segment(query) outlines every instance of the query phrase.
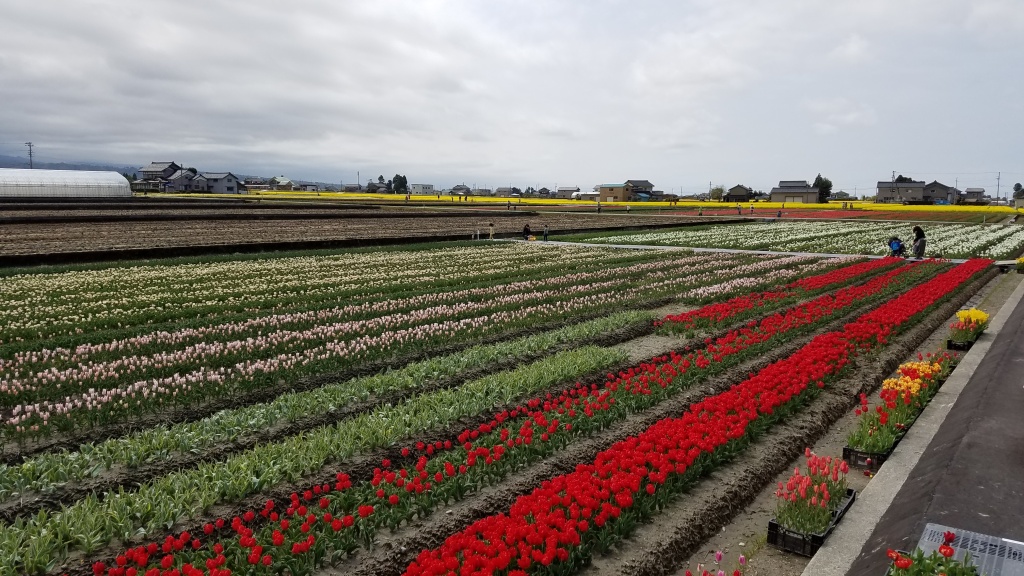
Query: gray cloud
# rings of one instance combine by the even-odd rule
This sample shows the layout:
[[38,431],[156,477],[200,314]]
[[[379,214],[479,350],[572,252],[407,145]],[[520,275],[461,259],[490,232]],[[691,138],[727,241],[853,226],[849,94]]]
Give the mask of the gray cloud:
[[[358,169],[365,175],[405,173],[415,181],[537,184],[574,183],[586,188],[599,182],[647,177],[664,189],[700,190],[709,180],[769,187],[774,180],[826,174],[841,187],[868,184],[893,169],[1024,172],[1011,148],[1024,118],[1016,43],[1024,27],[1016,0],[840,0],[833,2],[731,0],[550,2],[441,0],[348,1],[298,0],[286,5],[268,0],[157,0],[134,2],[56,0],[5,5],[0,33],[0,153],[22,153],[24,140],[36,141],[41,156],[64,160],[101,160],[141,165],[151,160],[174,159],[204,168],[350,182]],[[907,147],[906,134],[937,134],[945,138],[920,138]]]

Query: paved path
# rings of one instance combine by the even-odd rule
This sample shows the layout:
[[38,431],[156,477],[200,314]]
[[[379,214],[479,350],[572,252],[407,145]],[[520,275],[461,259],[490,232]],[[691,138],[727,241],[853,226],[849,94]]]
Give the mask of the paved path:
[[991,322],[991,328],[965,357],[893,454],[859,497],[855,506],[803,572],[804,576],[850,576],[884,574],[889,561],[884,554],[887,548],[914,550],[928,522],[1024,542],[1024,303],[1024,286],[1022,282]]

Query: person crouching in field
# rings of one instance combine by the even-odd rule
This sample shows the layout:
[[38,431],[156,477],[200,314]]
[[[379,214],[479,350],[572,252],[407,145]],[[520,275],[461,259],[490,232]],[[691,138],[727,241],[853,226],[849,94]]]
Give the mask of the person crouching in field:
[[913,228],[914,238],[912,248],[913,256],[917,258],[924,258],[926,243],[925,234],[920,226],[914,226]]

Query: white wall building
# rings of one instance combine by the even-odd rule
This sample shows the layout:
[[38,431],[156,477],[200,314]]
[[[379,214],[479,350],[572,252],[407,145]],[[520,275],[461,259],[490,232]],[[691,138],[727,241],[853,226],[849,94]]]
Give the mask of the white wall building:
[[415,195],[435,195],[437,192],[432,184],[412,184],[410,187],[411,193]]

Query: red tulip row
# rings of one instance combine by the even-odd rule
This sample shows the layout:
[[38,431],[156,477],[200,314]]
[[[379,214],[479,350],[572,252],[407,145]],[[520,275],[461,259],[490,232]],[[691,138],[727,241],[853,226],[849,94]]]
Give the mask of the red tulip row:
[[724,302],[711,304],[695,310],[675,315],[668,315],[663,319],[655,322],[655,326],[664,326],[671,331],[687,331],[698,327],[705,328],[737,316],[782,301],[795,298],[804,293],[814,292],[848,283],[857,277],[887,268],[901,265],[905,261],[898,258],[884,258],[862,262],[799,280],[787,285],[784,290],[757,292],[736,297]]
[[593,463],[544,483],[539,489],[518,499],[507,513],[491,516],[448,538],[439,548],[423,552],[407,569],[405,575],[479,575],[501,573],[517,576],[555,573],[545,567],[586,554],[590,548],[606,548],[610,541],[624,536],[639,521],[652,514],[719,459],[788,413],[802,398],[842,371],[856,353],[885,343],[898,328],[963,284],[991,261],[970,261],[865,314],[839,331],[819,335],[789,358],[775,363],[726,392],[692,405],[682,417],[667,419],[599,454]]
[[869,260],[818,275],[812,276],[795,281],[786,286],[790,288],[797,288],[810,291],[846,283],[862,275],[889,267],[899,266],[906,261],[900,258],[886,257],[879,259]]
[[[370,481],[349,490],[347,478],[339,478],[339,484],[314,487],[300,497],[297,493],[283,510],[270,503],[260,512],[252,511],[230,522],[239,540],[220,544],[220,551],[197,540],[196,552],[175,549],[173,536],[157,550],[163,554],[159,559],[141,549],[119,556],[115,566],[95,565],[96,575],[131,576],[130,570],[146,569],[146,575],[223,574],[224,566],[250,565],[271,574],[283,565],[293,573],[305,573],[323,562],[326,555],[343,554],[371,541],[378,526],[397,526],[404,520],[428,513],[438,502],[458,499],[482,485],[491,483],[573,441],[577,437],[660,401],[675,390],[712,369],[720,369],[743,352],[782,334],[807,327],[866,298],[875,297],[902,288],[915,274],[898,277],[914,268],[904,267],[857,287],[847,288],[820,298],[708,343],[707,349],[682,355],[674,354],[608,378],[603,390],[595,384],[531,400],[521,408],[496,414],[492,420],[474,430],[465,430],[454,445],[450,441],[416,445],[419,459],[410,469],[392,470],[386,461]],[[256,534],[252,523],[258,514],[271,522]],[[403,456],[412,457],[412,449],[403,449]],[[208,526],[210,533],[226,524]],[[195,572],[204,566],[211,572]]]

